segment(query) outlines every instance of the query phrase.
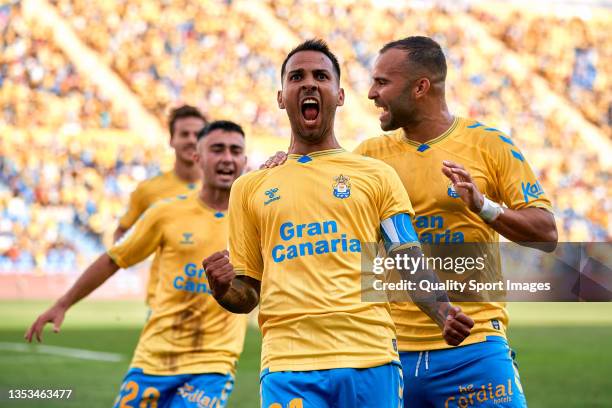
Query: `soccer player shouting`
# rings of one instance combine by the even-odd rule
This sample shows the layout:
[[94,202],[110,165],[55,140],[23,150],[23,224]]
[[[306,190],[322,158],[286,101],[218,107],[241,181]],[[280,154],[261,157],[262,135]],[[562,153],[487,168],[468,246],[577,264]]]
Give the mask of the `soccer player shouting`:
[[[386,131],[397,130],[394,134],[370,139],[358,146],[355,152],[384,161],[396,170],[411,198],[417,215],[414,221],[421,242],[436,244],[470,242],[484,243],[483,248],[492,249],[487,265],[492,276],[501,278],[499,267],[499,233],[510,240],[546,250],[554,250],[557,240],[557,231],[551,206],[522,153],[506,134],[470,119],[455,117],[449,113],[445,99],[446,60],[440,46],[428,37],[410,37],[384,45],[373,68],[373,82],[368,96],[383,111],[380,117],[381,128]],[[524,407],[526,403],[513,357],[505,336],[508,323],[508,315],[503,302],[459,304],[476,321],[472,332],[459,348],[449,349],[435,324],[412,303],[392,303],[392,316],[397,327],[398,343],[406,384],[404,402],[406,407],[484,406]]]
[[159,276],[152,313],[142,332],[129,369],[114,407],[135,406],[180,407],[224,407],[232,389],[236,361],[242,349],[246,327],[246,316],[237,315],[222,309],[213,298],[203,269],[198,267],[200,260],[209,253],[225,248],[228,236],[227,210],[231,185],[245,168],[244,133],[240,125],[227,121],[215,121],[199,132],[195,159],[204,177],[201,190],[156,203],[146,211],[123,240],[97,259],[67,292],[48,310],[38,317],[24,336],[28,342],[35,336],[39,341],[46,322],[54,322],[54,331],[58,332],[67,310],[98,287],[118,270],[138,263],[159,249]]
[[[237,180],[230,196],[230,257],[224,252],[215,253],[203,261],[214,296],[223,307],[236,313],[248,313],[260,302],[259,324],[263,332],[261,386],[262,406],[266,408],[293,407],[314,408],[345,407],[398,408],[403,388],[394,331],[388,302],[361,302],[361,250],[364,243],[380,241],[383,237],[393,253],[421,254],[410,220],[412,210],[409,199],[396,173],[384,163],[347,152],[340,147],[334,135],[335,111],[344,101],[344,92],[340,85],[340,68],[336,58],[323,41],[309,40],[298,46],[288,54],[281,68],[282,88],[277,97],[279,107],[286,110],[292,130],[289,160],[286,165],[250,173]],[[452,308],[444,293],[418,303],[437,323],[448,341],[456,344],[468,335],[473,322],[457,308]]]

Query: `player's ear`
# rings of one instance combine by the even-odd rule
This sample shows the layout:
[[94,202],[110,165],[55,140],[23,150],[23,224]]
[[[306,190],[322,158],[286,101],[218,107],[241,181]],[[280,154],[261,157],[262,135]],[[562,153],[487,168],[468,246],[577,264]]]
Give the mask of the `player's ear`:
[[426,95],[429,90],[431,85],[429,79],[430,78],[425,77],[421,78],[416,82],[415,97],[421,97],[425,95]]
[[194,163],[199,164],[205,159],[203,157],[206,151],[205,141],[205,137],[202,138],[196,142],[196,148],[194,153],[193,156]]
[[277,93],[277,102],[280,109],[285,109],[285,106],[282,97],[282,90],[278,90]]
[[340,88],[338,93],[337,106],[343,106],[344,104],[345,95],[344,90],[343,88]]

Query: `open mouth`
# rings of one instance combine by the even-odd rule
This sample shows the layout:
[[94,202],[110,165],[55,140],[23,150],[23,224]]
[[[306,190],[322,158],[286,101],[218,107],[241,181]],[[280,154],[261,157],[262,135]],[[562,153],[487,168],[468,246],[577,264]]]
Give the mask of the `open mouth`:
[[388,108],[382,105],[376,104],[376,107],[382,110],[382,111],[379,116],[379,120],[383,121],[387,119],[389,115],[389,111]]
[[216,174],[223,177],[230,177],[234,175],[234,171],[230,169],[217,169]]
[[306,122],[311,122],[315,121],[318,117],[319,113],[319,103],[316,99],[312,98],[307,98],[302,101],[301,105],[301,109],[302,115]]

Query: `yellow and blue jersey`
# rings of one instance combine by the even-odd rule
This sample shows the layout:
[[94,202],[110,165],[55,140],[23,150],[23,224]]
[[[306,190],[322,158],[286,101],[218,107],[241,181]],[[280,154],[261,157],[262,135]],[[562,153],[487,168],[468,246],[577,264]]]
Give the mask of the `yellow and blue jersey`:
[[233,186],[230,197],[230,257],[237,274],[245,275],[261,281],[259,321],[263,336],[261,369],[271,371],[304,371],[340,368],[368,368],[385,364],[398,359],[395,341],[395,330],[387,302],[362,302],[361,271],[362,244],[379,242],[382,238],[381,222],[402,214],[412,215],[413,211],[407,194],[394,170],[382,162],[347,152],[342,149],[333,149],[300,156],[290,154],[286,165],[250,173],[239,178]]
[[131,366],[142,369],[146,374],[168,375],[200,373],[233,373],[235,364],[242,349],[246,327],[246,316],[233,314],[220,307],[211,294],[201,261],[212,253],[226,248],[228,236],[228,226],[226,214],[209,208],[201,201],[196,192],[161,201],[148,209],[122,241],[107,252],[120,267],[125,268],[140,262],[159,249],[159,282],[156,287],[155,306],[141,334]]
[[[456,118],[450,128],[442,135],[426,143],[422,144],[406,139],[401,129],[391,134],[370,139],[364,142],[355,149],[356,153],[381,160],[395,169],[410,197],[416,213],[413,223],[422,244],[437,244],[471,242],[493,243],[484,247],[494,252],[487,257],[489,279],[502,278],[498,243],[499,235],[476,214],[470,211],[454,190],[451,182],[441,171],[443,160],[449,160],[462,164],[471,175],[480,191],[490,199],[513,209],[539,207],[552,212],[551,204],[523,154],[511,138],[498,130],[465,118]],[[399,349],[403,351],[429,350],[449,347],[445,342],[437,325],[413,303],[393,303],[392,316],[397,328]],[[470,335],[462,344],[467,344],[485,341],[487,335],[504,335],[509,319],[503,302],[459,303],[465,312],[477,322]]]
[[[152,204],[161,199],[169,198],[188,193],[196,188],[196,183],[189,183],[182,180],[176,175],[174,171],[167,171],[155,177],[146,180],[140,183],[130,196],[128,208],[125,214],[119,219],[119,226],[126,230],[132,227],[140,217]],[[159,259],[157,253],[151,264],[146,296],[146,301],[149,306],[152,306],[158,280],[158,268]]]

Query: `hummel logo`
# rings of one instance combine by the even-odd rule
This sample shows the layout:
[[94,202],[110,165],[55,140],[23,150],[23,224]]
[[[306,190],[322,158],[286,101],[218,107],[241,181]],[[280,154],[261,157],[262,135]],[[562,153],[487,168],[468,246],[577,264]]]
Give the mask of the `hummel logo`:
[[268,198],[268,200],[264,201],[264,205],[267,205],[274,201],[278,200],[282,197],[276,195],[279,189],[277,188],[273,188],[266,191],[265,190],[265,194]]
[[196,243],[192,240],[193,234],[193,233],[186,232],[184,233],[183,234],[183,240],[182,240],[178,243],[183,244],[192,244]]

